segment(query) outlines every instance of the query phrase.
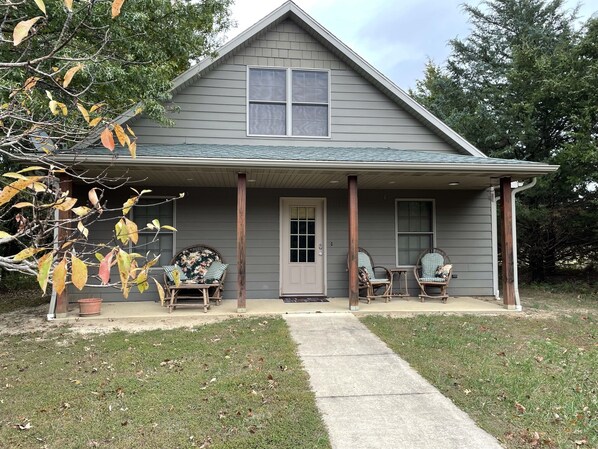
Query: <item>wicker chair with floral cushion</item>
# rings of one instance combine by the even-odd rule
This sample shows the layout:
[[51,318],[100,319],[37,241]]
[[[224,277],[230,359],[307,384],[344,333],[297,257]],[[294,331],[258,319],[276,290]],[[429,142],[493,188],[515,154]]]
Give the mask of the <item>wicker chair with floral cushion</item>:
[[[360,247],[358,250],[358,283],[360,299],[366,299],[368,304],[373,299],[380,298],[384,298],[386,303],[390,300],[391,294],[391,275],[389,270],[382,266],[378,266],[374,265],[373,259],[369,253],[364,249]],[[381,276],[376,276],[376,269]]]
[[[423,302],[425,298],[435,298],[440,299],[446,304],[448,297],[447,291],[450,281],[453,267],[449,258],[444,251],[437,248],[430,248],[421,253],[414,269],[414,276],[420,288],[419,298]],[[440,292],[437,294],[432,294],[427,291],[431,288],[436,288]]]
[[[173,258],[170,264],[162,267],[164,270],[164,282],[166,294],[169,298],[172,292],[170,287],[176,283],[174,278],[178,277],[181,284],[208,284],[212,286],[209,289],[209,298],[220,304],[228,264],[225,264],[220,253],[213,248],[202,244],[198,244],[186,248],[178,252]],[[178,299],[200,299],[199,291],[191,287],[188,289],[178,289],[175,293]]]

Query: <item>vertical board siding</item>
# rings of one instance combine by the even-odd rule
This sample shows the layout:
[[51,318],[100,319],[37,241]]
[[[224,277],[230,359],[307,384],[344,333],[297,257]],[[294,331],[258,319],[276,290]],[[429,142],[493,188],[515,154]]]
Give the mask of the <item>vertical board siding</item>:
[[[227,58],[214,69],[198,78],[173,98],[173,104],[179,110],[168,115],[176,124],[172,127],[162,127],[147,119],[141,118],[134,123],[135,132],[139,138],[139,144],[234,144],[369,147],[388,147],[400,149],[457,152],[453,148],[414,118],[292,21],[287,20],[263,34],[248,45]],[[259,66],[327,69],[331,71],[331,138],[279,138],[247,137],[246,126],[246,81],[248,65]]]
[[[371,253],[376,264],[395,267],[395,198],[436,199],[436,215],[437,245],[449,254],[458,278],[451,281],[449,293],[456,296],[492,296],[491,208],[487,191],[418,191],[362,190],[359,194],[359,244]],[[347,191],[341,190],[249,189],[247,193],[247,288],[248,308],[251,308],[251,299],[279,297],[279,203],[281,197],[317,197],[326,198],[327,229],[325,246],[327,254],[327,292],[329,297],[348,297],[347,249]],[[218,250],[229,265],[224,292],[224,299],[236,299],[236,188],[193,189],[185,189],[185,197],[177,201],[175,251],[201,242]],[[86,288],[82,293],[71,288],[70,301],[93,295],[108,301],[123,301],[121,293],[114,289]],[[105,241],[111,236],[113,223],[102,222],[94,224],[89,235],[97,241]],[[136,292],[131,293],[129,301],[145,300],[158,301],[157,293],[152,281],[149,291],[141,295]],[[128,197],[111,194],[108,198],[110,208],[120,206]],[[153,189],[161,194],[177,195],[181,190],[173,188]],[[416,296],[417,290],[413,275],[409,272],[411,294]],[[161,269],[153,273],[160,282],[163,278]],[[85,192],[78,192],[83,198]]]

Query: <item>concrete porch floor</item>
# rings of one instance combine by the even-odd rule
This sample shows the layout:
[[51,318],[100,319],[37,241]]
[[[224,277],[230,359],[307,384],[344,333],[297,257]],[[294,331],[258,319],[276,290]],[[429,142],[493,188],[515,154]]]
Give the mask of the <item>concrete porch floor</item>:
[[[134,319],[148,319],[175,320],[183,318],[220,317],[279,315],[301,313],[345,313],[350,312],[348,298],[328,298],[329,302],[307,303],[285,303],[280,299],[247,299],[247,312],[241,314],[237,312],[237,300],[223,300],[219,306],[213,302],[209,311],[205,314],[202,306],[197,305],[193,306],[182,304],[170,314],[166,307],[162,307],[159,302],[150,301],[136,302],[111,302],[103,303],[101,315],[90,317],[78,317],[79,312],[77,304],[71,303],[66,317],[55,319],[62,322],[79,321]],[[418,298],[408,298],[394,299],[387,303],[382,300],[375,300],[368,304],[364,301],[360,301],[358,311],[351,312],[357,315],[374,314],[408,315],[421,313],[425,314],[436,313],[458,313],[485,314],[508,313],[513,312],[504,307],[501,301],[468,297],[451,297],[446,304],[438,300],[428,300],[422,303]]]

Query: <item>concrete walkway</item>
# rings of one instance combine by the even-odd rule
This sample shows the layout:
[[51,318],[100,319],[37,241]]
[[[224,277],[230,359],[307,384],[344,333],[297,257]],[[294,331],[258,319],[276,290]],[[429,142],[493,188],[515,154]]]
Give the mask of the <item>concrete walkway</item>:
[[395,448],[420,449],[501,449],[496,439],[478,427],[469,416],[459,409],[384,344],[350,313],[338,314],[297,314],[284,316],[291,330],[292,337],[298,343],[299,354],[310,377],[311,386],[315,393],[318,407],[328,428],[333,448],[344,449],[391,449]]

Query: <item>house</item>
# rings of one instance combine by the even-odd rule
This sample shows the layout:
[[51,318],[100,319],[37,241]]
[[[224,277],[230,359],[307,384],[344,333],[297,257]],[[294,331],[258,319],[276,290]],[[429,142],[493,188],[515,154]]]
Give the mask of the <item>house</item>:
[[[144,180],[141,186],[162,195],[187,194],[177,203],[135,212],[143,224],[144,214],[175,226],[179,232],[163,231],[154,249],[162,254],[162,264],[167,264],[173,252],[200,242],[217,248],[230,265],[223,299],[237,299],[241,312],[252,299],[278,298],[285,295],[326,295],[330,297],[348,297],[351,309],[358,308],[356,247],[366,247],[379,265],[412,267],[421,250],[434,245],[449,253],[457,276],[450,285],[451,296],[498,296],[497,197],[500,188],[504,249],[504,303],[509,307],[515,306],[512,252],[511,186],[558,169],[545,164],[489,158],[431,114],[298,7],[290,0],[221,48],[215,58],[208,58],[175,79],[172,99],[179,111],[171,113],[173,127],[163,127],[143,117],[122,116],[119,122],[130,124],[138,137],[138,159],[122,154],[110,170]],[[79,157],[81,166],[92,171],[106,168],[112,157],[90,146]],[[105,300],[123,300],[119,292],[106,290],[99,293]],[[128,300],[155,300],[156,294],[146,293]],[[72,291],[70,300],[89,295]],[[126,198],[111,197],[112,204],[121,204]],[[65,307],[65,298],[59,300],[57,311]],[[98,229],[106,237],[111,229]]]

